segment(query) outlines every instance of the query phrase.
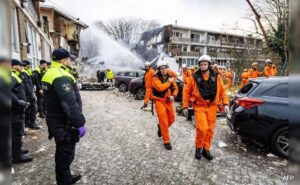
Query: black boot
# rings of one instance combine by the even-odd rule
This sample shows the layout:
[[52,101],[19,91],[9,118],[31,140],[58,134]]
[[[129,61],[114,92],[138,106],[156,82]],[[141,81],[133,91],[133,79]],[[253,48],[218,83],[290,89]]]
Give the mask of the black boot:
[[35,123],[34,123],[30,125],[29,128],[35,130],[39,130],[41,128]]
[[25,149],[21,149],[21,153],[24,154],[30,153],[29,152],[29,150]]
[[202,150],[204,149],[200,148],[196,148],[195,154],[195,158],[198,160],[200,160],[202,156]]
[[171,143],[167,143],[165,144],[164,145],[165,149],[170,150],[172,150],[172,146]]
[[39,117],[42,118],[46,118],[46,115],[42,113],[39,113]]
[[30,162],[34,159],[31,157],[27,156],[23,154],[21,156],[13,158],[12,163],[23,163]]
[[75,175],[72,175],[71,180],[71,184],[74,184],[81,179],[81,175],[79,174]]
[[158,126],[158,130],[157,133],[158,137],[161,137],[161,132],[159,124],[156,126]]
[[202,154],[206,159],[210,161],[213,160],[213,156],[210,154],[209,150],[207,150],[203,149]]

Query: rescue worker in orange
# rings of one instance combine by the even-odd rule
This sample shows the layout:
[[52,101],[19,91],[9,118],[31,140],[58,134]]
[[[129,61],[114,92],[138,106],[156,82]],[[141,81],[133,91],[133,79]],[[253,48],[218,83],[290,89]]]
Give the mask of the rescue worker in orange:
[[275,64],[272,64],[272,76],[277,76],[277,66],[276,68]]
[[183,64],[182,67],[182,73],[184,85],[182,93],[182,99],[183,99],[185,92],[185,88],[188,81],[188,78],[192,76],[192,71],[188,69],[186,64]]
[[[145,67],[145,72],[143,82],[145,87],[146,93],[145,91],[144,104],[141,108],[143,108],[142,109],[147,107],[150,99],[151,99],[152,93],[152,78],[155,73],[155,70],[151,67],[151,63],[147,61],[144,65]],[[167,69],[167,73],[171,76],[176,80],[178,77],[178,75],[174,72],[171,70]]]
[[258,64],[255,62],[251,64],[253,65],[252,66],[248,71],[249,78],[256,78],[262,75],[263,73],[264,72],[259,72],[257,68]]
[[232,81],[233,75],[230,69],[228,69],[225,75],[226,79],[226,84],[228,89],[231,89],[232,85]]
[[144,104],[142,108],[148,107],[147,106],[152,94],[152,78],[155,73],[155,72],[151,67],[151,63],[147,61],[144,66],[145,66],[145,72],[146,70],[143,81],[144,82],[145,90],[146,90],[144,100]]
[[198,59],[198,64],[200,68],[190,79],[187,86],[186,94],[184,98],[183,109],[186,109],[191,102],[194,110],[195,118],[196,133],[195,144],[196,145],[195,158],[199,160],[202,156],[209,160],[214,159],[210,151],[216,120],[216,115],[218,108],[217,104],[220,97],[224,103],[221,104],[225,105],[225,110],[228,114],[229,108],[228,106],[229,102],[226,94],[226,90],[220,75],[216,73],[208,67],[211,62],[211,57],[207,55],[203,55]]
[[172,146],[170,140],[169,131],[169,127],[174,123],[175,119],[175,111],[173,103],[176,96],[177,96],[178,92],[178,88],[175,81],[175,78],[170,75],[167,71],[168,66],[166,62],[164,61],[158,61],[157,66],[157,71],[155,75],[153,76],[152,81],[152,87],[153,91],[152,94],[152,98],[155,103],[156,112],[159,120],[158,135],[159,137],[162,136],[163,141],[165,149],[170,150],[172,150]]
[[272,61],[269,59],[268,58],[265,62],[266,66],[265,64],[264,71],[264,76],[268,77],[273,76],[272,73],[273,75],[272,68]]
[[241,88],[248,83],[249,73],[248,75],[248,70],[246,69],[244,69],[243,73],[241,75],[241,81],[240,88]]

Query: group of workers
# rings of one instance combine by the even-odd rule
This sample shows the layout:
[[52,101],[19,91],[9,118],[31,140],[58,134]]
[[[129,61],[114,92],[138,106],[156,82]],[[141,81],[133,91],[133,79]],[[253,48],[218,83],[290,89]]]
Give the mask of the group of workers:
[[[198,69],[189,70],[186,65],[182,65],[184,85],[182,95],[182,110],[184,110],[191,106],[193,107],[195,115],[196,134],[195,141],[195,158],[200,160],[202,156],[209,160],[213,160],[213,156],[210,152],[210,150],[215,126],[219,100],[225,105],[225,111],[229,111],[228,106],[229,102],[226,94],[226,90],[221,77],[220,74],[213,70],[211,57],[207,55],[202,55],[198,61]],[[157,62],[156,67],[156,71],[153,70],[149,62],[145,62],[145,68],[146,72],[144,78],[146,91],[143,108],[147,106],[150,99],[155,103],[155,107],[159,123],[157,133],[159,138],[161,136],[165,149],[172,150],[171,137],[170,139],[169,130],[170,126],[175,122],[175,111],[173,102],[178,93],[178,88],[175,81],[178,77],[176,73],[168,69],[168,64],[162,60]]]
[[241,88],[247,84],[249,78],[255,78],[263,76],[268,77],[277,76],[277,68],[275,64],[274,65],[271,59],[267,59],[265,62],[265,66],[263,71],[262,72],[258,71],[257,66],[258,68],[258,63],[256,62],[252,63],[252,65],[250,69],[249,70],[245,69],[244,69],[242,74],[241,75],[241,81],[240,88]]
[[[19,61],[21,60],[0,57],[0,87],[7,87],[7,91],[1,93],[0,99],[2,112],[5,112],[5,106],[9,111],[11,108],[11,150],[12,160],[8,165],[12,163],[21,163],[30,162],[34,159],[29,155],[29,151],[22,147],[22,139],[26,132],[25,127],[36,130],[40,128],[36,122],[37,111],[40,118],[46,118],[46,122],[48,127],[49,139],[54,138],[56,144],[55,163],[56,180],[58,185],[68,185],[73,184],[82,177],[79,175],[71,175],[70,167],[75,155],[75,147],[80,138],[84,136],[86,131],[85,122],[85,118],[82,112],[82,105],[80,96],[76,81],[78,77],[78,73],[72,63],[70,53],[66,50],[62,48],[53,50],[51,63],[44,60],[40,60],[40,65],[34,70],[32,70],[32,63],[27,60]],[[8,110],[6,114],[10,115]]]

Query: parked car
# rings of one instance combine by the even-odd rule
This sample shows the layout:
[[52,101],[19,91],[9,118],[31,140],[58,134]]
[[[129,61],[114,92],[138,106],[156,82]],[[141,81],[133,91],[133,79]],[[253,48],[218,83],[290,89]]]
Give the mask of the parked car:
[[136,78],[143,77],[145,72],[141,70],[134,70],[132,71],[122,71],[117,73],[115,79],[115,86],[117,89],[118,87],[120,92],[124,92],[128,91],[129,87],[129,84],[132,79]]
[[264,78],[250,79],[248,84],[238,91],[238,92],[231,102],[230,111],[227,115],[227,122],[232,130],[241,135],[256,141],[270,148],[271,152],[272,152],[287,159],[289,150],[288,123],[289,110],[288,95],[288,77],[274,77],[272,78]]
[[[130,93],[136,96],[136,99],[141,100],[145,99],[144,98],[145,92],[145,88],[143,84],[143,77],[141,78],[133,79],[130,83],[130,87],[129,89]],[[178,79],[177,78],[176,82],[179,89],[179,91],[177,97],[174,99],[177,101],[181,101],[182,97],[182,93],[183,85],[184,84],[182,80]]]

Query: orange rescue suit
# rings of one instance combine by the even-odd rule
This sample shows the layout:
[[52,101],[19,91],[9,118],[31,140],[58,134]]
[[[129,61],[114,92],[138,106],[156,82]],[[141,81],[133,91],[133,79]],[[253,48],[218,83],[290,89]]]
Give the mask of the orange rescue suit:
[[[218,109],[217,105],[221,97],[222,105],[228,105],[229,101],[227,97],[225,87],[222,80],[220,75],[218,73],[216,78],[217,82],[216,95],[214,100],[210,102],[210,100],[204,100],[199,91],[197,83],[194,77],[190,78],[189,83],[188,81],[186,92],[183,103],[183,107],[186,108],[188,107],[189,103],[191,103],[194,109],[195,117],[196,135],[195,142],[196,148],[203,148],[207,150],[210,149],[214,131],[216,120],[216,114]],[[207,74],[202,77],[206,81],[210,78]]]
[[264,67],[264,75],[267,77],[273,76],[272,73],[272,68],[271,67],[267,65],[267,66]]
[[[147,71],[146,72],[144,76],[145,87],[145,91],[146,90],[144,99],[144,103],[147,104],[148,104],[149,101],[151,97],[152,93],[152,80],[153,76],[155,73],[155,71],[151,68]],[[178,78],[178,75],[174,72],[170,70],[167,70],[167,73],[172,76],[175,80]]]
[[257,71],[259,70],[253,70],[252,68],[248,70],[249,79],[250,78],[256,78],[264,73],[262,72]]
[[146,90],[144,99],[144,103],[147,104],[148,104],[149,101],[151,97],[152,93],[152,78],[155,73],[155,71],[151,68],[147,71],[146,72],[144,78],[145,86],[145,90]]
[[191,70],[185,70],[187,71],[183,71],[183,80],[184,84],[182,92],[182,101],[184,96],[185,96],[186,87],[187,81],[188,83],[188,78],[192,77],[192,73],[193,74]]
[[[161,81],[161,79],[157,76],[159,75],[154,75],[152,81],[152,85],[155,90],[160,93],[165,92],[165,94],[161,97],[155,96],[154,92],[152,95],[152,99],[154,100],[155,104],[156,112],[158,117],[160,129],[164,145],[165,144],[170,142],[169,130],[168,130],[170,126],[174,123],[175,119],[175,111],[174,107],[173,102],[168,100],[168,97],[172,96],[176,97],[178,93],[178,89],[177,85],[175,81],[171,84],[170,82],[166,81],[167,82]],[[172,88],[173,90],[170,89]]]
[[226,84],[228,89],[230,89],[232,86],[232,80],[233,76],[231,71],[227,71],[225,75],[226,79]]
[[248,80],[249,76],[248,72],[243,72],[241,76],[241,83],[240,88],[241,88],[248,83]]

